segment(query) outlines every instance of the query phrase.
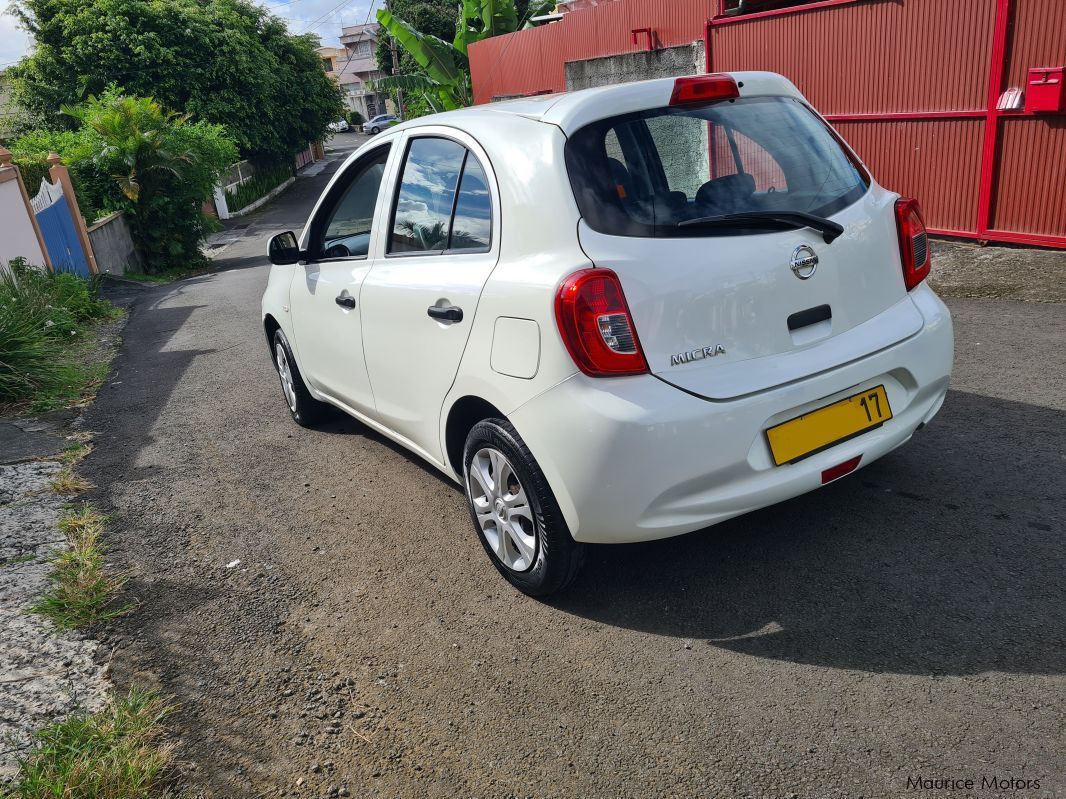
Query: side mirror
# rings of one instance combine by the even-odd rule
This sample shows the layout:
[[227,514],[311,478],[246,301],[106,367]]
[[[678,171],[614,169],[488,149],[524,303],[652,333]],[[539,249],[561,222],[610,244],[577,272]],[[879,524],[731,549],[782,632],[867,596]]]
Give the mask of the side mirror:
[[268,242],[268,257],[271,263],[277,265],[287,265],[294,264],[301,260],[301,253],[296,236],[291,230],[273,236]]

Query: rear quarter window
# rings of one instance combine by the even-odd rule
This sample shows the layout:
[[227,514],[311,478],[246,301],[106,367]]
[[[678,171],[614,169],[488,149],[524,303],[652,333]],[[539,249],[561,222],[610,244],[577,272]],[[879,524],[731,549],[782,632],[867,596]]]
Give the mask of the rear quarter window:
[[693,106],[663,107],[599,120],[573,133],[566,145],[566,164],[581,214],[593,229],[613,235],[672,237],[735,234],[743,230],[683,226],[678,223],[701,217],[759,211],[801,211],[821,216],[831,215],[860,199],[869,187],[869,178],[822,121],[806,105],[792,98],[748,98]]

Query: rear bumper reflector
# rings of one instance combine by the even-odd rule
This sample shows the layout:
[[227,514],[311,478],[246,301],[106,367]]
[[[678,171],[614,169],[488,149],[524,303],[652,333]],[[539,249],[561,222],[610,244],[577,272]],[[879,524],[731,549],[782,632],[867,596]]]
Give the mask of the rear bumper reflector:
[[855,470],[861,461],[862,455],[859,455],[835,466],[829,468],[823,471],[821,477],[822,484],[826,484],[835,480]]

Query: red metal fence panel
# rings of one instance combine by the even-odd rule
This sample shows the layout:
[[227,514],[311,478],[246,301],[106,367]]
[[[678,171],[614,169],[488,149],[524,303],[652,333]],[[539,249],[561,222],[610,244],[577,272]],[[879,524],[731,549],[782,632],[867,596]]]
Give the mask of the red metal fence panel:
[[1066,240],[1066,116],[1004,119],[1001,124],[996,191],[992,207],[991,230],[1024,234],[1036,237],[1057,237]]
[[977,218],[984,128],[984,118],[934,119],[833,122],[834,126],[870,167],[879,183],[919,199],[931,225],[946,231],[971,231]]
[[975,110],[984,108],[996,0],[966,0],[966,13],[960,13],[958,2],[911,0],[907,2],[868,2],[822,7],[761,18],[732,17],[713,21],[710,27],[710,72],[754,69],[778,72],[790,78],[822,114],[872,114],[900,112]]

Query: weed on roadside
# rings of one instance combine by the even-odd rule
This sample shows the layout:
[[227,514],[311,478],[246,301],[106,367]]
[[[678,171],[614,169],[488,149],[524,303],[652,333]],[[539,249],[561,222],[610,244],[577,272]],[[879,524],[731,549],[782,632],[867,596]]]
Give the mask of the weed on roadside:
[[155,693],[132,689],[126,696],[109,698],[107,706],[99,712],[77,714],[34,734],[31,751],[19,761],[19,773],[7,790],[0,788],[0,797],[7,799],[62,799],[77,797],[88,799],[160,799],[171,795],[166,788],[174,758],[172,749],[165,741],[164,719],[176,709]]
[[75,434],[86,436],[86,440],[76,440],[65,447],[59,458],[60,462],[68,466],[71,466],[79,463],[92,452],[93,448],[92,444],[87,440],[88,434]]
[[66,467],[57,474],[50,486],[53,493],[60,494],[78,494],[90,489],[94,486],[90,481],[76,474],[70,467]]
[[132,610],[134,603],[114,607],[115,596],[126,582],[126,577],[108,573],[104,561],[101,538],[106,517],[90,506],[79,511],[70,513],[61,520],[59,526],[66,538],[69,548],[60,554],[55,563],[55,569],[50,578],[51,586],[32,607],[31,611],[45,616],[62,629],[81,627],[120,616]]

